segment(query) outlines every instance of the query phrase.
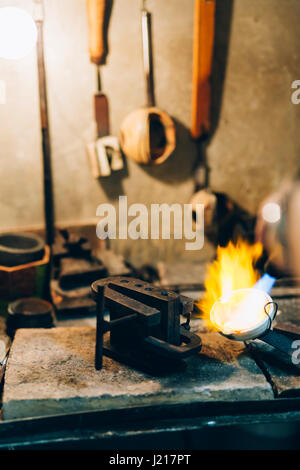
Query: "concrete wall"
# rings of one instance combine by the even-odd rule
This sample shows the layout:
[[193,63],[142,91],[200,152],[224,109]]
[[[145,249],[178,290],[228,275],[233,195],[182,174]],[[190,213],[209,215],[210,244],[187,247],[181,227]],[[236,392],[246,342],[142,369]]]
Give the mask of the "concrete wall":
[[[96,87],[96,71],[89,61],[87,50],[87,27],[85,0],[46,0],[45,45],[53,158],[53,171],[56,218],[58,223],[88,222],[95,219],[96,208],[99,203],[116,200],[120,193],[128,195],[128,202],[159,203],[188,202],[193,190],[192,170],[196,157],[196,149],[189,137],[192,63],[193,0],[148,0],[147,4],[153,15],[154,62],[157,105],[173,116],[178,125],[178,144],[176,152],[166,163],[156,168],[141,167],[128,160],[127,174],[113,176],[101,184],[92,178],[85,151],[85,143],[94,137],[92,96]],[[276,187],[285,174],[292,174],[299,165],[298,157],[300,144],[296,134],[300,123],[300,107],[290,103],[290,83],[299,77],[300,52],[298,19],[300,15],[300,0],[234,0],[233,15],[226,76],[217,128],[208,150],[212,187],[229,194],[243,206],[254,212],[262,197]],[[43,224],[41,152],[40,145],[36,59],[33,53],[26,58],[15,62],[0,60],[0,79],[5,80],[7,88],[7,103],[0,105],[0,231]],[[145,102],[141,54],[139,0],[114,0],[109,34],[110,54],[102,72],[103,87],[109,98],[112,133],[117,135],[122,118]],[[116,244],[119,249],[140,262],[155,258],[171,258],[178,255],[191,256],[183,250],[183,243],[168,241],[161,243],[124,241]],[[222,28],[229,0],[218,0],[218,32],[215,68],[217,76],[224,64]],[[30,10],[30,0],[2,0],[1,5],[19,5]]]

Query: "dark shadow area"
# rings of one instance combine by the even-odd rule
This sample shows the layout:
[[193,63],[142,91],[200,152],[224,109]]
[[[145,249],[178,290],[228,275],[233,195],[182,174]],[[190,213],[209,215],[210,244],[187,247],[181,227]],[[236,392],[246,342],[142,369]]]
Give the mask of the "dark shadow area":
[[[205,234],[207,238],[212,244],[224,247],[232,240],[235,244],[240,239],[246,240],[250,243],[254,243],[255,239],[255,231],[256,217],[251,214],[232,200],[224,193],[216,192],[212,192],[216,201],[212,223],[206,225]],[[256,267],[263,271],[266,260],[264,257]],[[193,218],[195,222],[197,214],[193,210]],[[202,203],[202,199],[199,199],[198,203]]]
[[[65,442],[45,443],[25,446],[22,448],[31,449],[56,450],[60,449],[79,450],[111,450],[116,452],[122,450],[171,450],[272,450],[299,449],[300,427],[300,422],[282,422],[255,424],[227,426],[216,426],[212,420],[211,424],[196,430],[183,430],[174,428],[171,432],[158,429],[144,432],[139,431],[133,434],[124,432],[120,434],[105,437],[97,436],[93,439],[83,438],[74,442],[70,440]],[[213,454],[214,460],[217,455]]]
[[[293,364],[288,356],[274,348],[270,349],[270,347],[263,345],[265,344],[260,342],[251,343],[251,351],[253,354],[255,359],[260,362],[267,372],[271,374],[276,381],[276,377],[291,377],[300,376],[300,370],[299,366]],[[299,389],[296,395],[299,396]]]
[[105,13],[103,31],[103,37],[105,54],[102,65],[106,64],[106,60],[109,53],[109,46],[108,35],[110,20],[112,12],[114,0],[106,0]]
[[299,399],[282,399],[271,400],[263,400],[219,402],[209,400],[201,403],[189,403],[176,405],[132,406],[128,409],[121,408],[108,410],[83,412],[34,418],[16,419],[12,421],[5,421],[0,424],[0,450],[9,449],[124,449],[244,449],[291,449],[299,448],[300,425],[299,408]]
[[236,371],[236,367],[219,359],[210,357],[201,352],[189,358],[186,359],[187,366],[184,372],[184,376],[173,375],[169,374],[164,381],[164,386],[168,388],[183,386],[181,388],[187,390],[188,388],[192,389],[196,385],[195,377],[201,377],[201,387],[205,388],[205,386],[210,387],[219,384],[224,384],[224,390],[226,389],[226,385]]
[[118,200],[119,196],[125,195],[125,191],[123,185],[123,179],[128,177],[129,175],[126,157],[122,153],[122,157],[124,166],[122,170],[116,171],[112,171],[110,175],[106,177],[102,177],[98,178],[98,182],[101,187],[104,191],[106,195],[109,200],[114,201]]
[[163,181],[168,184],[171,185],[182,182],[190,178],[196,159],[196,150],[194,142],[190,139],[190,132],[188,128],[179,121],[172,118],[175,124],[176,130],[176,147],[173,153],[166,161],[158,165],[140,165],[141,169],[154,178]]
[[213,59],[212,72],[211,124],[210,141],[213,136],[218,126],[221,112],[227,63],[230,42],[232,19],[234,0],[216,0],[215,23],[215,33]]

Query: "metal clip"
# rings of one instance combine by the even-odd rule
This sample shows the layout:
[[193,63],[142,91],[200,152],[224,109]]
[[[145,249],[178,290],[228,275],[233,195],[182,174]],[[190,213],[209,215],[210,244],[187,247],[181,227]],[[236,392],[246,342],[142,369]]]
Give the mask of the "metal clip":
[[[272,322],[275,318],[278,310],[278,304],[276,302],[272,301],[266,303],[264,307],[264,311],[268,317],[269,321],[269,325],[267,329],[268,331],[271,328]],[[267,307],[271,305],[274,305],[274,308],[275,312],[273,318],[272,320],[267,310]]]

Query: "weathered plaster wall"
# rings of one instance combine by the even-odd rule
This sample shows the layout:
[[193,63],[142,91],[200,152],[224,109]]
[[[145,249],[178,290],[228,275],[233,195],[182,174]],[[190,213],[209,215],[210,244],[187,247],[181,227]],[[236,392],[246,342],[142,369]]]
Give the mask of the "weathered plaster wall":
[[300,166],[300,141],[299,137],[300,107],[291,103],[291,83],[300,77],[300,37],[299,30],[300,2],[296,0],[234,0],[232,27],[226,78],[220,119],[218,128],[209,151],[209,160],[212,168],[211,183],[215,188],[226,192],[244,207],[254,212],[261,199],[271,191],[275,190],[284,177],[294,174]]
[[[94,219],[98,203],[116,200],[119,194],[128,194],[128,202],[159,203],[188,202],[193,191],[192,170],[197,151],[189,137],[192,63],[193,0],[148,0],[147,4],[153,15],[154,60],[157,105],[171,114],[178,121],[178,146],[174,155],[163,165],[156,168],[143,168],[129,161],[127,174],[121,178],[118,174],[101,184],[92,178],[85,151],[85,143],[94,136],[92,96],[96,87],[96,68],[90,64],[87,49],[87,24],[84,0],[46,0],[45,46],[53,158],[56,220],[60,223],[86,222]],[[234,0],[232,27],[225,84],[219,123],[208,150],[212,186],[229,194],[242,205],[254,212],[262,197],[275,188],[285,174],[292,174],[299,165],[298,158],[300,145],[297,132],[300,122],[300,107],[290,103],[290,83],[300,76],[299,24],[300,0]],[[1,161],[0,204],[0,230],[43,224],[42,183],[36,60],[33,52],[28,58],[15,62],[0,60],[0,79],[5,80],[7,87],[7,103],[0,105],[0,157]],[[142,66],[140,32],[140,0],[114,0],[109,36],[110,54],[102,72],[103,87],[109,98],[112,133],[117,134],[122,120],[129,112],[144,103],[144,84]],[[120,250],[144,260],[156,257],[171,257],[183,252],[183,244],[166,241],[160,244],[142,241],[133,243],[129,240],[118,244]],[[30,0],[1,0],[1,5],[19,5],[30,10]],[[221,47],[217,53],[217,67],[223,60]],[[230,0],[217,0],[224,7]],[[222,41],[222,31],[218,30],[220,45]],[[218,23],[222,29],[222,17]]]

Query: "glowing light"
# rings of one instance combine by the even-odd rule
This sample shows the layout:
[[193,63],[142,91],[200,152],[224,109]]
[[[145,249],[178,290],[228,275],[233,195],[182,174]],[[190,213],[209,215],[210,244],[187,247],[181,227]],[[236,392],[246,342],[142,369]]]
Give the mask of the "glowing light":
[[220,298],[214,305],[210,314],[211,320],[215,327],[225,335],[232,334],[239,334],[255,329],[262,321],[263,323],[266,319],[265,305],[269,302],[269,297],[265,291],[254,288],[234,290],[226,303],[222,302]]
[[218,247],[216,260],[208,266],[205,284],[206,291],[204,296],[197,304],[202,313],[208,327],[212,328],[226,335],[238,336],[244,334],[257,334],[259,329],[263,330],[268,326],[269,315],[276,314],[269,294],[275,282],[275,278],[265,273],[260,279],[259,273],[255,270],[254,265],[263,252],[262,244],[258,243],[252,245],[240,239],[236,244],[230,243],[225,247]]
[[225,247],[218,247],[216,260],[207,266],[207,274],[205,282],[205,292],[204,297],[197,302],[197,304],[208,327],[216,329],[216,324],[210,317],[212,308],[217,301],[225,305],[232,301],[232,292],[243,289],[248,289],[254,286],[260,277],[259,273],[255,270],[254,265],[262,253],[263,249],[262,245],[258,243],[251,245],[245,241],[240,240],[235,245],[231,242]]
[[257,282],[254,287],[257,289],[259,289],[267,293],[270,293],[275,283],[276,279],[268,274],[264,274]]
[[281,210],[279,204],[272,202],[268,203],[266,203],[263,207],[262,212],[262,216],[265,221],[269,223],[275,223],[279,221],[281,217]]
[[32,17],[25,11],[19,8],[13,7],[2,7],[0,10],[0,58],[9,59],[20,59],[29,54],[35,45],[37,40],[37,30],[36,25]]

